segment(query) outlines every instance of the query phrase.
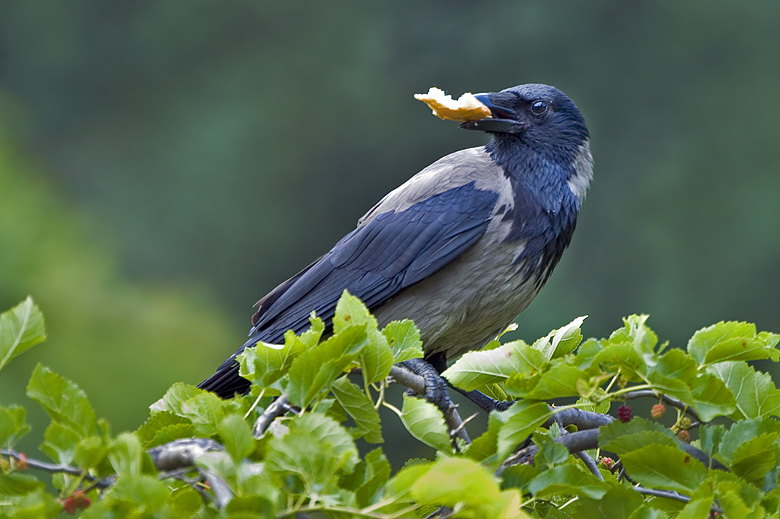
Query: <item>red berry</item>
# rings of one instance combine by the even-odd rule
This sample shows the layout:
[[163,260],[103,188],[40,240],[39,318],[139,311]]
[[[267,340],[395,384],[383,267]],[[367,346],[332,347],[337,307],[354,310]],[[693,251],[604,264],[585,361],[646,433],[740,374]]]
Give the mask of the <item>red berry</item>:
[[691,438],[690,437],[690,433],[686,430],[680,430],[677,435],[680,440],[686,443],[690,443]]
[[621,405],[618,410],[618,417],[621,422],[625,423],[629,422],[632,418],[632,411],[630,407],[626,405]]
[[659,403],[660,404],[656,404],[652,407],[651,414],[652,418],[656,420],[660,419],[664,414],[666,409],[664,405]]
[[89,507],[91,503],[91,499],[87,497],[83,491],[77,490],[70,496],[63,501],[63,508],[67,513],[72,514],[82,511]]
[[610,470],[614,464],[614,462],[611,458],[607,457],[602,457],[600,461],[600,462],[605,469]]

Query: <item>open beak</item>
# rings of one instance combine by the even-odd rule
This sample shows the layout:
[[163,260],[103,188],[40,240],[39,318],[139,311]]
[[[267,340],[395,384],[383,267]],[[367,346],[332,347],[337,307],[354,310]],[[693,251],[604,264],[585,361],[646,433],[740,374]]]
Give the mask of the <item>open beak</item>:
[[489,93],[480,93],[473,96],[491,111],[492,117],[473,121],[460,122],[459,127],[463,129],[481,131],[491,133],[503,133],[518,134],[523,132],[527,125],[520,119],[515,111],[495,103],[491,97],[495,94]]

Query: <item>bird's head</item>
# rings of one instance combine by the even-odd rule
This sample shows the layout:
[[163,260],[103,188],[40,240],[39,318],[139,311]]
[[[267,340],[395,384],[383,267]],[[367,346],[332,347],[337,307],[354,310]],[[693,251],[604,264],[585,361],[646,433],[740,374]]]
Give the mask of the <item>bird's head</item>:
[[499,92],[475,94],[476,98],[490,109],[493,117],[460,123],[460,127],[464,129],[483,131],[492,134],[495,139],[510,145],[519,143],[540,153],[547,158],[558,161],[563,160],[574,160],[588,142],[589,134],[586,124],[578,108],[563,92],[551,86],[539,84],[527,84],[506,89]]

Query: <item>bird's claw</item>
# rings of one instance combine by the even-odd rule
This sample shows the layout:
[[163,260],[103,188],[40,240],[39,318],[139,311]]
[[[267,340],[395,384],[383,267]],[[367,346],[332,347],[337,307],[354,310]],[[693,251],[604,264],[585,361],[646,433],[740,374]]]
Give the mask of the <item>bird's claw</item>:
[[[422,359],[412,359],[402,363],[404,367],[408,369],[413,373],[422,377],[425,383],[425,395],[426,400],[432,403],[445,412],[453,406],[447,388],[447,383],[431,364]],[[412,390],[408,390],[408,394],[418,394]]]

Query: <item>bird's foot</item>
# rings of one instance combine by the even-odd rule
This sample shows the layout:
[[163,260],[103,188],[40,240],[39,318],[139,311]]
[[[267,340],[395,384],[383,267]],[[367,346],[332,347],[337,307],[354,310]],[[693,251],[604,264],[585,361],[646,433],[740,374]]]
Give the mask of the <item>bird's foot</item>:
[[[447,383],[432,364],[422,359],[412,359],[401,363],[403,366],[413,373],[423,378],[425,383],[425,399],[440,408],[444,413],[453,405],[450,399],[447,387]],[[412,394],[416,394],[413,390],[409,390]]]

